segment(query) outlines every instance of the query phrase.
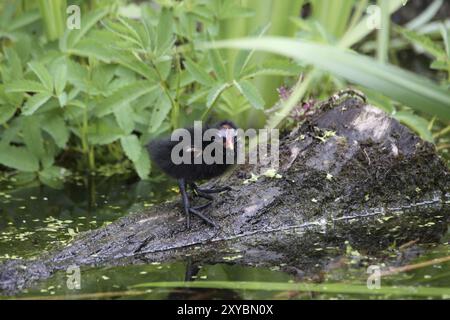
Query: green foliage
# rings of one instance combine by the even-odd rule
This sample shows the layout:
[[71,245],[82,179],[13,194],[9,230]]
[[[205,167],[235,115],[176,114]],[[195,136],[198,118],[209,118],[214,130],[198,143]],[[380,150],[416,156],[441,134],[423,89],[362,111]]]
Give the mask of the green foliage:
[[[319,99],[350,83],[359,84],[373,103],[390,112],[430,141],[434,139],[426,113],[439,117],[433,123],[443,130],[441,121],[449,119],[447,82],[443,83],[444,88],[389,63],[388,38],[397,36],[421,48],[434,59],[429,67],[450,74],[448,29],[444,26],[439,28],[439,38],[419,32],[419,28],[429,21],[439,4],[439,0],[409,27],[394,26],[394,33],[383,30],[376,47],[382,65],[369,58],[345,50],[365,40],[370,33],[364,13],[368,1],[311,1],[311,15],[301,19],[299,14],[304,1],[249,0],[244,3],[237,0],[222,0],[156,1],[129,7],[126,1],[96,1],[89,4],[75,0],[81,7],[81,29],[69,30],[65,28],[66,0],[42,1],[24,4],[8,1],[0,5],[0,166],[17,174],[26,173],[26,181],[37,180],[57,188],[70,172],[82,168],[93,173],[103,166],[120,163],[126,168],[132,168],[140,178],[147,179],[150,173],[150,161],[145,146],[150,139],[198,119],[219,118],[233,118],[240,126],[257,125],[280,126],[300,99],[312,95]],[[297,82],[296,91],[281,109],[267,118],[262,111],[279,98],[275,89],[284,82],[290,85],[296,83],[300,74],[304,74],[304,82]],[[241,52],[217,47],[221,40],[249,35],[255,39],[240,44]],[[381,1],[384,21],[403,4],[403,0]],[[283,57],[259,53],[257,48],[287,55]],[[287,36],[292,39],[276,42],[267,35]],[[199,44],[206,42],[215,49],[204,50]]]
[[[298,73],[299,68],[287,58],[265,66],[252,61],[253,51],[241,53],[234,63],[225,59],[226,53],[216,50],[205,52],[196,49],[196,42],[216,40],[225,28],[225,21],[250,18],[254,13],[252,9],[238,6],[238,2],[221,0],[207,1],[198,0],[180,3],[161,3],[157,6],[140,4],[139,17],[128,18],[126,8],[118,2],[90,7],[88,11],[81,12],[81,29],[65,30],[65,1],[41,1],[27,10],[11,4],[0,5],[6,9],[3,21],[15,21],[16,15],[21,18],[13,26],[1,23],[2,36],[1,47],[4,59],[0,63],[0,125],[1,165],[19,172],[30,172],[43,183],[57,187],[68,170],[62,175],[60,168],[74,169],[83,167],[92,172],[104,164],[122,162],[124,166],[132,167],[143,180],[150,174],[150,161],[145,146],[151,138],[178,126],[184,125],[195,119],[204,118],[211,112],[217,117],[230,116],[237,117],[251,109],[263,109],[265,102],[254,82],[254,78],[267,75],[290,76]],[[72,153],[79,154],[76,166],[70,167],[62,160]],[[267,31],[266,27],[257,29],[257,36]],[[42,38],[31,36],[31,27]]]

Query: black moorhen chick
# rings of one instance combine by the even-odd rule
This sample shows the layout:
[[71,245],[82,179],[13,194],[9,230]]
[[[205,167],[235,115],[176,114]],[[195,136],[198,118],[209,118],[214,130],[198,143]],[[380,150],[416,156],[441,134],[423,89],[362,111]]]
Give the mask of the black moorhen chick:
[[[163,171],[170,176],[178,180],[179,187],[186,216],[187,229],[190,229],[190,215],[191,213],[196,215],[212,226],[217,227],[216,223],[199,211],[211,205],[213,198],[210,194],[230,190],[230,187],[225,187],[213,189],[202,189],[197,186],[195,182],[201,180],[210,179],[221,175],[233,165],[226,161],[227,156],[232,158],[234,163],[236,159],[237,139],[237,128],[233,122],[226,120],[218,123],[211,127],[202,128],[202,136],[207,129],[215,129],[213,138],[209,141],[202,140],[202,151],[195,147],[194,142],[190,145],[183,146],[179,155],[183,157],[184,153],[188,151],[191,162],[187,163],[175,164],[171,159],[172,149],[181,141],[171,141],[170,137],[152,141],[148,146],[148,150],[152,159],[158,166]],[[215,150],[220,150],[218,157],[224,159],[221,162],[208,164],[202,159],[203,153],[208,146]],[[209,200],[209,202],[203,205],[195,207],[191,206],[188,198],[187,189],[188,184],[191,187],[195,195]],[[194,139],[194,128],[185,129],[189,132],[192,142]],[[194,160],[200,156],[201,163],[195,163]],[[211,156],[215,156],[214,151]]]

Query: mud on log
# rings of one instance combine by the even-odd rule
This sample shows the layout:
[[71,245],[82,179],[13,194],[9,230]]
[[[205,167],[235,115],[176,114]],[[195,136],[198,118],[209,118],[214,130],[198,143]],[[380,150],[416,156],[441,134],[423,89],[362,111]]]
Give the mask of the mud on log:
[[194,218],[191,230],[186,230],[179,201],[165,203],[126,216],[105,227],[82,234],[66,247],[58,248],[32,261],[13,260],[0,264],[0,289],[5,293],[16,291],[71,265],[88,266],[116,265],[181,260],[189,256],[192,261],[204,263],[226,262],[253,265],[284,265],[302,269],[319,262],[322,248],[332,246],[341,247],[346,240],[355,248],[374,251],[384,248],[394,242],[399,245],[410,240],[437,241],[447,228],[450,208],[450,176],[446,166],[437,155],[433,145],[422,140],[405,127],[378,109],[367,104],[358,96],[333,97],[322,103],[315,113],[280,141],[280,167],[277,172],[281,177],[260,176],[256,181],[243,182],[253,173],[264,172],[265,168],[247,165],[238,167],[226,179],[233,190],[222,195],[207,212],[221,227],[217,231]]

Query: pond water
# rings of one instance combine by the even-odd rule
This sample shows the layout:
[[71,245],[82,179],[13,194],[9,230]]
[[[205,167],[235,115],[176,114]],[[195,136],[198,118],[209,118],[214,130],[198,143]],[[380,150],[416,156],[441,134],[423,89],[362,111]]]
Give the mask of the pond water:
[[[78,299],[280,299],[310,299],[361,298],[365,299],[396,298],[417,298],[450,299],[450,261],[421,267],[382,278],[381,289],[367,289],[367,267],[372,264],[386,267],[397,262],[402,255],[409,254],[408,265],[448,256],[450,236],[448,231],[440,244],[415,246],[413,250],[403,251],[397,248],[391,248],[377,257],[367,256],[348,247],[328,266],[311,276],[299,279],[288,273],[282,272],[279,267],[271,268],[244,267],[229,264],[201,265],[190,283],[184,283],[187,266],[185,261],[167,264],[156,263],[123,267],[81,268],[80,289],[68,288],[66,271],[60,272],[13,297],[43,299],[53,298]],[[155,182],[142,181],[138,182],[104,177],[78,178],[65,186],[61,191],[42,186],[17,189],[7,181],[0,182],[0,260],[23,258],[30,258],[50,249],[57,243],[67,243],[79,232],[101,227],[134,210],[177,196],[176,190],[170,181],[162,180]]]

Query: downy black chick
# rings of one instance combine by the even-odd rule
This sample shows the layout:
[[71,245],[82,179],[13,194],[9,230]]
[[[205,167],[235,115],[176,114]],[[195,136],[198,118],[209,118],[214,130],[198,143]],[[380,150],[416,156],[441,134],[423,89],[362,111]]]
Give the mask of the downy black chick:
[[[233,122],[226,120],[217,123],[211,127],[203,127],[201,130],[201,143],[195,145],[194,140],[194,128],[186,129],[191,138],[187,143],[180,144],[180,140],[172,141],[170,137],[160,139],[152,141],[148,146],[148,150],[152,159],[162,171],[173,178],[177,179],[182,199],[186,220],[187,228],[190,229],[190,215],[195,214],[209,224],[215,227],[218,227],[213,220],[203,214],[201,210],[212,204],[213,197],[210,194],[229,190],[229,187],[225,187],[213,189],[201,189],[196,184],[197,181],[210,179],[221,175],[231,167],[236,161],[237,142],[237,127]],[[197,207],[191,206],[187,192],[187,186],[190,186],[195,195],[210,200],[205,204]],[[183,163],[174,161],[172,152],[177,145],[180,152],[175,154],[182,158],[186,155],[186,159],[190,160]],[[204,134],[209,129],[216,129],[211,131],[212,135],[211,139],[204,139]],[[207,151],[211,151],[210,156],[217,161],[205,161],[204,157],[208,155]]]

